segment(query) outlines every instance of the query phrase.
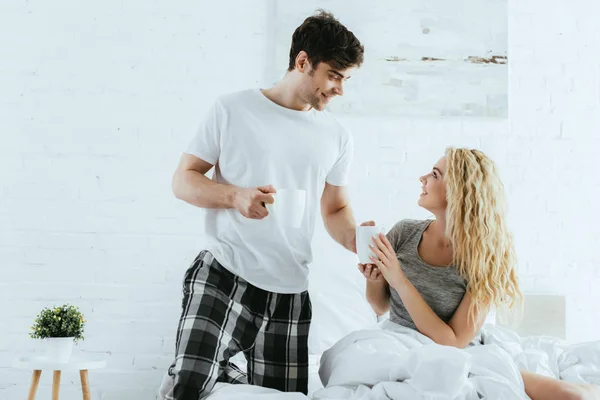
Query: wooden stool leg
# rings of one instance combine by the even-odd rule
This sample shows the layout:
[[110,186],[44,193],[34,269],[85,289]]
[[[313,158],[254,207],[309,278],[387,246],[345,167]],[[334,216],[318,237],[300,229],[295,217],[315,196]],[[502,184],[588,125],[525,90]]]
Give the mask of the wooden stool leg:
[[34,370],[32,376],[32,378],[29,393],[27,399],[30,400],[34,400],[36,395],[40,379],[41,374],[42,370]]
[[52,396],[52,400],[59,400],[59,393],[60,385],[61,371],[59,370],[55,370],[53,376]]
[[82,388],[83,398],[85,400],[91,400],[89,385],[88,374],[88,370],[80,370],[80,375]]

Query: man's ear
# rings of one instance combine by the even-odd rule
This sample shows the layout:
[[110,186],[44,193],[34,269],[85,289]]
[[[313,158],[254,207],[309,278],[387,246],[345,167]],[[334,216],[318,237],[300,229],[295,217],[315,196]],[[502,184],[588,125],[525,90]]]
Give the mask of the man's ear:
[[296,57],[296,61],[295,66],[298,71],[302,73],[309,72],[310,72],[312,67],[308,58],[308,55],[304,50],[300,51]]

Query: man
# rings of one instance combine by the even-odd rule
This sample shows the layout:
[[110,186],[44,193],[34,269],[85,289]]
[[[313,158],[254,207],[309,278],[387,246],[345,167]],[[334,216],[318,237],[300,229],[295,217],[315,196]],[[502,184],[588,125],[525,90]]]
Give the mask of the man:
[[[223,96],[213,105],[194,139],[182,157],[173,179],[173,191],[178,198],[206,210],[206,232],[210,241],[185,274],[183,308],[176,339],[176,359],[169,369],[170,387],[166,399],[195,400],[206,397],[217,381],[246,383],[244,375],[228,360],[241,350],[248,360],[247,383],[285,391],[308,392],[308,335],[312,312],[308,291],[308,264],[312,261],[311,244],[319,202],[324,223],[332,238],[349,250],[356,253],[355,224],[345,187],[353,149],[351,137],[329,113],[321,112],[334,97],[343,95],[345,82],[363,62],[364,48],[356,37],[329,13],[320,11],[303,22],[293,34],[288,71],[281,81],[269,89],[248,90]],[[306,206],[300,228],[282,226],[271,216],[266,206],[274,203],[277,189],[303,189],[306,194]],[[204,176],[214,165],[215,173],[212,180]]]

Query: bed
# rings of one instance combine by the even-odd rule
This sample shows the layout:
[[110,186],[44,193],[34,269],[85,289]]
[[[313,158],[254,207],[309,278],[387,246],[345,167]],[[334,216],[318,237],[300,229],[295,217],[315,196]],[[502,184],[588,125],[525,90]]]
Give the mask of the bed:
[[[529,294],[525,296],[524,314],[520,323],[497,324],[492,313],[478,337],[484,345],[475,344],[463,350],[435,344],[423,335],[385,320],[345,334],[321,355],[312,353],[308,397],[297,393],[284,393],[258,387],[218,384],[209,400],[240,399],[292,400],[297,399],[373,399],[434,398],[439,399],[526,398],[519,370],[524,369],[574,382],[600,384],[600,342],[570,344],[565,341],[565,300],[563,296]],[[320,330],[332,329],[326,321],[320,321]],[[316,349],[323,338],[314,337],[312,342]],[[334,321],[336,333],[340,333],[340,321]],[[334,337],[330,330],[326,342]]]
[[[364,296],[365,284],[364,277],[351,267],[357,263],[353,256],[342,251],[329,258],[341,260],[337,265],[311,265],[310,291],[313,308],[313,319],[309,339],[310,361],[309,394],[288,393],[247,385],[217,384],[208,399],[213,400],[258,399],[271,400],[379,399],[412,398],[462,399],[497,398],[526,398],[518,369],[523,369],[575,382],[600,384],[600,342],[569,344],[564,340],[566,336],[565,297],[556,295],[530,294],[525,295],[524,313],[521,322],[509,321],[505,324],[499,323],[501,315],[490,314],[479,338],[487,346],[473,345],[463,350],[435,344],[427,337],[379,318],[372,312]],[[244,365],[243,357],[238,356],[238,365]]]

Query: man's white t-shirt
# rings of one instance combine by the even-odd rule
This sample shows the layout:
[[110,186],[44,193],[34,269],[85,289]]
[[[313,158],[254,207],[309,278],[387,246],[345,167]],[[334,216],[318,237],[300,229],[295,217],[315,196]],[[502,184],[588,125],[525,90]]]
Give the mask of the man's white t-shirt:
[[214,165],[216,170],[213,178],[216,182],[249,188],[272,184],[276,189],[302,189],[306,191],[306,207],[300,228],[282,227],[270,215],[261,220],[250,219],[241,215],[237,209],[206,209],[205,229],[209,242],[206,247],[225,268],[255,286],[274,293],[299,293],[308,289],[308,265],[312,260],[311,245],[316,219],[320,212],[320,199],[326,182],[336,186],[346,185],[353,149],[351,136],[328,111],[297,111],[280,106],[268,99],[260,89],[252,89],[223,96],[214,103],[186,152]]

